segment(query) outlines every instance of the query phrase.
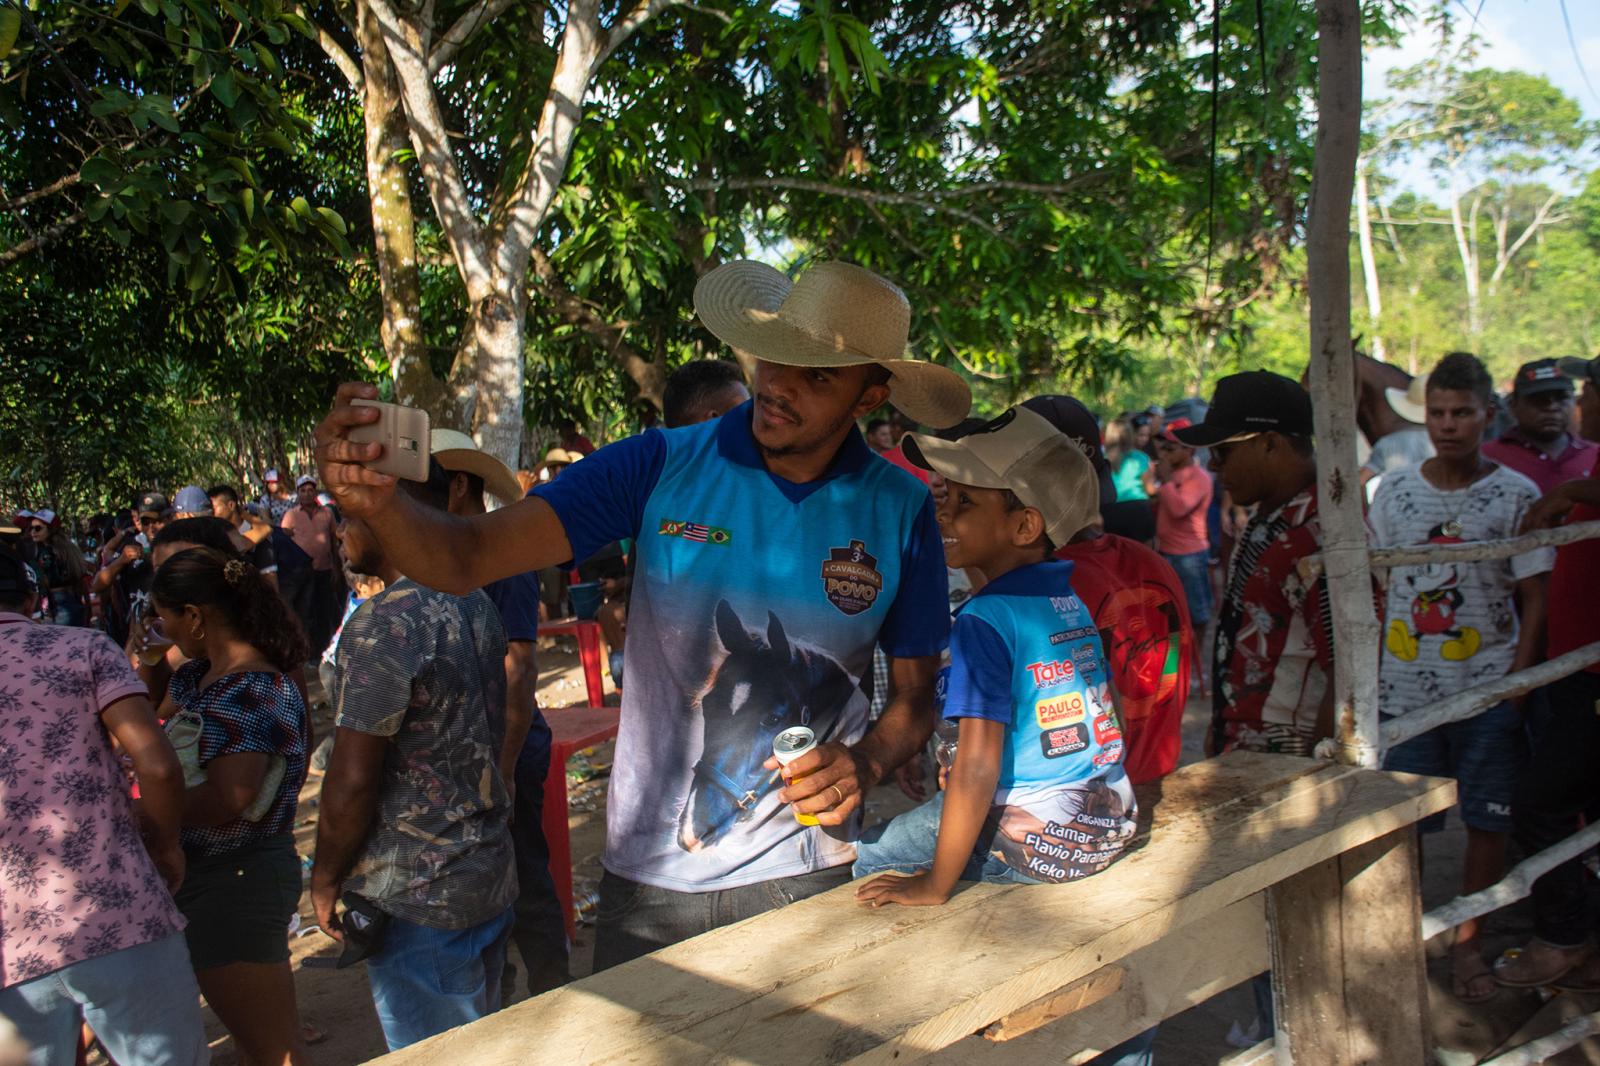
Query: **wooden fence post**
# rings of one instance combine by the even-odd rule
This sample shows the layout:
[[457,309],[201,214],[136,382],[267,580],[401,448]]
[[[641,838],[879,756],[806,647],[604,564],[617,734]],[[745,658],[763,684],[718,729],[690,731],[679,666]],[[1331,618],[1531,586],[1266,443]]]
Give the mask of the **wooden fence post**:
[[1379,765],[1376,667],[1379,660],[1379,630],[1373,602],[1362,492],[1355,450],[1355,373],[1350,324],[1350,210],[1359,145],[1361,106],[1361,14],[1359,0],[1318,0],[1319,113],[1308,227],[1308,284],[1310,299],[1310,382],[1317,447],[1319,510],[1323,539],[1323,557],[1334,627],[1335,732],[1341,761],[1372,768]]

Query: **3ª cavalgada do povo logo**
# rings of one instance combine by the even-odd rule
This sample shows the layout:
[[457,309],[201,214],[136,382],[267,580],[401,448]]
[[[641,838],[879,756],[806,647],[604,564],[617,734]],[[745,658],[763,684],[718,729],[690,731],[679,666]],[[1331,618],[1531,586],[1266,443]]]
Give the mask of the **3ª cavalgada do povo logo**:
[[855,616],[871,608],[883,587],[883,578],[877,567],[877,559],[868,553],[863,541],[851,540],[848,547],[830,549],[829,558],[822,563],[821,574],[825,595],[835,607],[848,616]]

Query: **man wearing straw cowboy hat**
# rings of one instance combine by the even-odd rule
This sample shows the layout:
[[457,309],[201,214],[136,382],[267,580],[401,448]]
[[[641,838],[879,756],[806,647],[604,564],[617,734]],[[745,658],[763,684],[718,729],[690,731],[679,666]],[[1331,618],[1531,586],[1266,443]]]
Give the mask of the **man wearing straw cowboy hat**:
[[[488,583],[483,589],[498,611],[507,642],[505,735],[499,759],[501,772],[514,803],[510,830],[519,883],[511,935],[527,969],[529,992],[535,996],[569,980],[565,922],[549,868],[550,854],[542,823],[544,782],[551,767],[552,733],[536,702],[537,668],[535,658],[540,596],[538,572],[525,572]],[[448,510],[452,515],[469,516],[486,514],[485,491],[509,506],[524,495],[514,474],[504,463],[480,449],[469,435],[452,429],[432,429],[430,454],[449,477]],[[510,997],[509,965],[503,991]]]
[[[381,446],[349,443],[347,430],[377,418],[349,401],[377,395],[370,385],[345,383],[317,434],[320,468],[343,508],[364,518],[400,570],[420,582],[458,593],[512,574],[583,558],[614,539],[635,538],[637,562],[626,654],[627,685],[608,808],[595,964],[598,969],[847,881],[864,793],[919,749],[933,728],[933,675],[949,629],[942,545],[930,496],[910,474],[875,459],[854,423],[887,400],[916,422],[947,428],[966,415],[971,399],[965,382],[946,369],[905,357],[911,310],[902,292],[887,280],[849,263],[819,262],[793,280],[764,264],[726,263],[699,280],[693,303],[701,321],[715,336],[756,360],[752,401],[702,425],[642,434],[599,450],[513,506],[470,518],[429,513],[393,490],[393,480],[360,465],[378,458]],[[860,683],[877,644],[890,656],[894,698],[870,729]],[[803,737],[803,725],[818,745],[779,770],[773,743]]]

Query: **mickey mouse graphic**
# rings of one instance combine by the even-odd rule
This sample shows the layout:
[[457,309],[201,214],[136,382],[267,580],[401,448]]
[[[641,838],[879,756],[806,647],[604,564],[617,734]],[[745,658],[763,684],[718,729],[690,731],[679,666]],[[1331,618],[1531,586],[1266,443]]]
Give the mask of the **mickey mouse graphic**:
[[[1440,645],[1440,658],[1453,662],[1465,661],[1475,655],[1481,644],[1481,634],[1476,628],[1456,625],[1456,615],[1465,601],[1458,567],[1452,563],[1438,563],[1412,568],[1404,580],[1414,594],[1411,605],[1411,626],[1398,617],[1390,621],[1386,636],[1386,647],[1391,654],[1404,662],[1413,662],[1418,658],[1421,636],[1443,636],[1448,638]],[[1451,521],[1431,529],[1426,544],[1462,544],[1459,522]]]

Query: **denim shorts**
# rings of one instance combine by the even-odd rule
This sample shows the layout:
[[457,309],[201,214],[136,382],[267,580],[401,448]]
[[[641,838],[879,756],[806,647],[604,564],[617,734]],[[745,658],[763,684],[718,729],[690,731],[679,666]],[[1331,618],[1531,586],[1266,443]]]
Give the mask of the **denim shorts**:
[[1189,610],[1192,626],[1198,630],[1210,622],[1213,602],[1208,550],[1189,554],[1175,555],[1163,553],[1163,558],[1173,567],[1182,585]]
[[[933,799],[891,820],[867,830],[857,844],[857,858],[851,874],[857,879],[887,872],[910,874],[930,870],[933,864],[945,792],[940,792]],[[988,842],[981,838],[961,875],[962,880],[995,883],[1041,884],[1039,880],[1017,870],[997,858],[987,846]]]
[[[1512,831],[1512,796],[1529,757],[1526,726],[1521,715],[1507,702],[1502,702],[1469,719],[1444,724],[1387,750],[1383,759],[1383,770],[1457,779],[1461,819],[1470,828],[1491,832]],[[1421,832],[1438,832],[1444,825],[1443,811],[1418,823]]]
[[182,933],[173,933],[161,939],[72,964],[41,977],[0,989],[0,1019],[9,1020],[32,1051],[26,1061],[32,1064],[73,1063],[84,1023],[89,1025],[115,1062],[125,1066],[203,1066],[210,1058],[199,1002],[199,992]]
[[221,855],[207,856],[189,855],[186,876],[174,900],[188,922],[185,933],[188,950],[195,970],[200,971],[239,962],[268,964],[288,961],[288,925],[298,907],[302,891],[301,864],[291,835],[285,832]]

